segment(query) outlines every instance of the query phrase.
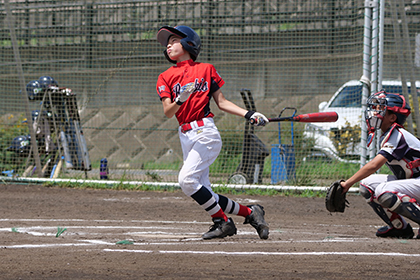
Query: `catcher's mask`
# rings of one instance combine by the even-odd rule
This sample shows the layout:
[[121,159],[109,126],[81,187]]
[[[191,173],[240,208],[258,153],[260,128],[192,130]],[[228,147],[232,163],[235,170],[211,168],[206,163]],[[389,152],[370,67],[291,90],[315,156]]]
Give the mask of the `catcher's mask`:
[[367,144],[368,148],[371,143],[374,137],[376,130],[381,128],[382,123],[385,115],[387,111],[393,112],[397,117],[396,123],[402,127],[407,117],[410,113],[410,107],[406,102],[404,96],[398,94],[388,93],[383,90],[374,94],[368,99],[367,103],[367,107],[365,113],[365,118],[367,125],[369,134]]

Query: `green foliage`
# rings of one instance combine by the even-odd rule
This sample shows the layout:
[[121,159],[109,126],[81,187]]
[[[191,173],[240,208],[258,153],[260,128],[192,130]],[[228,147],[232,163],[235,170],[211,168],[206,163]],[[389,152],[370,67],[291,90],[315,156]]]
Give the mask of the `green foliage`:
[[149,176],[147,177],[153,181],[158,181],[158,182],[162,181],[162,177],[160,176],[156,173],[146,172],[146,175]]
[[[117,184],[94,183],[64,182],[47,182],[42,185],[45,187],[74,188],[75,189],[108,189],[113,190],[138,191],[176,192],[181,190],[179,187],[160,185],[138,184],[140,185],[127,184],[122,181]],[[265,189],[259,189],[255,188],[251,189],[235,189],[224,186],[218,186],[213,188],[215,193],[229,195],[246,195],[250,196],[257,195],[270,196],[313,197],[325,197],[325,192],[308,190],[291,190],[281,191],[269,188]]]
[[356,149],[361,140],[361,130],[360,125],[351,126],[349,122],[346,122],[342,128],[330,131],[330,137],[333,142],[335,147],[337,150],[340,157],[346,158],[349,154],[353,156],[356,152]]
[[79,189],[104,189],[117,190],[140,191],[156,191],[173,192],[177,189],[180,189],[172,186],[159,185],[155,185],[139,184],[138,185],[123,183],[126,181],[121,181],[116,184],[96,183],[86,182],[82,183],[78,182],[47,182],[42,185],[48,187],[70,188]]
[[213,191],[219,194],[236,195],[243,195],[241,194],[250,195],[258,195],[273,196],[282,193],[275,189],[254,188],[252,189],[236,189],[230,188],[226,186],[216,186],[218,187],[213,187]]
[[297,171],[302,172],[301,175],[307,174],[308,175],[313,176],[317,178],[341,178],[345,177],[346,178],[351,176],[359,170],[360,166],[356,163],[348,163],[336,161],[329,163],[321,161],[311,161],[309,162],[303,162],[300,169]]
[[327,162],[321,160],[302,162],[296,172],[296,178],[302,181],[299,184],[297,181],[296,185],[307,186],[316,185],[321,186],[325,186],[330,184],[334,181],[340,179],[347,179],[350,177],[360,169],[360,165],[357,163],[349,163],[341,162],[337,161]]
[[11,40],[1,40],[0,43],[0,47],[3,47],[8,48],[12,47],[12,43]]
[[180,168],[181,162],[179,161],[175,161],[173,162],[163,162],[159,163],[153,162],[145,162],[142,169],[147,170],[177,170]]
[[238,131],[224,131],[221,134],[223,145],[220,153],[218,157],[214,163],[210,167],[210,173],[227,173],[229,174],[234,172],[240,163],[242,158],[243,140],[243,134],[238,135]]

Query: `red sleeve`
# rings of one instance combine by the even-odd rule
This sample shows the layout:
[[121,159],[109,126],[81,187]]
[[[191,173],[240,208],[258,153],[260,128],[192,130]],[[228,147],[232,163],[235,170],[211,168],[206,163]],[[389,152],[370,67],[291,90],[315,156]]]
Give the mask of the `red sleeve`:
[[157,82],[156,89],[158,94],[160,98],[161,99],[165,97],[171,98],[172,101],[172,98],[171,91],[169,86],[165,80],[164,77],[164,73],[163,73],[159,75]]
[[218,85],[220,89],[224,84],[225,83],[224,81],[219,74],[213,65],[211,65],[211,77]]

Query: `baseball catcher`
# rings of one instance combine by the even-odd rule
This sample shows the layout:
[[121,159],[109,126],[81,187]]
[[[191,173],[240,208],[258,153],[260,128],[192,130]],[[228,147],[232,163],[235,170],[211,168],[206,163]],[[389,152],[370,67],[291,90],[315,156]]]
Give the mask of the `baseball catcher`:
[[[382,133],[380,140],[380,149],[377,155],[346,181],[340,183],[345,194],[351,186],[360,181],[360,193],[378,216],[387,224],[377,230],[376,236],[384,238],[396,238],[409,239],[414,237],[413,229],[406,219],[408,219],[420,225],[420,206],[418,202],[420,198],[420,140],[402,127],[411,110],[407,100],[402,95],[380,91],[370,96],[367,102],[367,107],[365,111],[365,118],[369,133],[367,144],[369,147],[375,133],[380,129]],[[394,175],[380,174],[374,174],[386,163]]]

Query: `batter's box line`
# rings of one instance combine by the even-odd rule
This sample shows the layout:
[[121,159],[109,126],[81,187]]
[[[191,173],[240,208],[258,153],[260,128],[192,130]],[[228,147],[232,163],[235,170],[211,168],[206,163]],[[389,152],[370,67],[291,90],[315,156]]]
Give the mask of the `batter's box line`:
[[170,254],[194,254],[217,255],[235,255],[239,256],[260,255],[285,256],[317,256],[332,255],[336,255],[369,256],[378,256],[401,257],[420,257],[420,254],[395,253],[373,252],[270,252],[242,251],[238,252],[216,251],[166,251],[160,250],[156,251],[152,250],[139,250],[117,249],[103,249],[103,251],[108,252],[133,253],[147,253]]

